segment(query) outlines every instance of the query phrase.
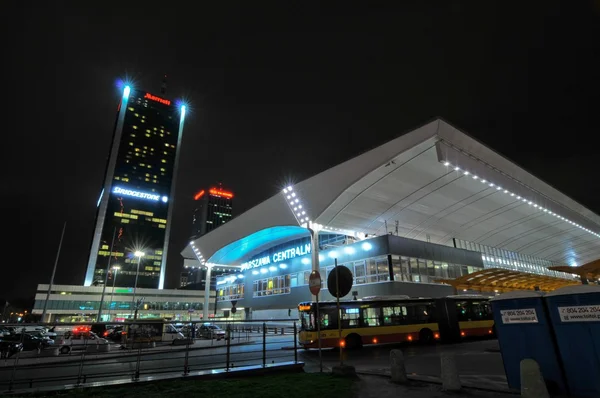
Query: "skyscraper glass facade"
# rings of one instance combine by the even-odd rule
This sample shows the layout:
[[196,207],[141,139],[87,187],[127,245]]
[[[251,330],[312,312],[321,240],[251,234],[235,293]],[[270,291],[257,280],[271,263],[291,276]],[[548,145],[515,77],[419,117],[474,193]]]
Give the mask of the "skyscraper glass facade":
[[[176,172],[186,107],[179,107],[167,99],[145,92],[126,87],[118,107],[117,118],[102,191],[98,204],[96,223],[85,282],[85,286],[104,283],[108,269],[108,284],[126,287],[136,286],[148,288],[163,288],[165,268]],[[114,281],[111,268],[119,267]]]

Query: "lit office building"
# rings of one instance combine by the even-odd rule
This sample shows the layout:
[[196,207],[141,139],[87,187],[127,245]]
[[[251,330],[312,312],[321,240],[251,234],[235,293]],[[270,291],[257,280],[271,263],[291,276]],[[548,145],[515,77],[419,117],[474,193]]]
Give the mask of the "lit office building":
[[232,211],[233,193],[222,189],[221,187],[214,187],[201,190],[193,197],[197,204],[193,216],[193,227],[192,236],[197,237],[201,236],[211,231],[229,221],[232,216]]
[[84,285],[88,286],[105,283],[107,268],[119,267],[117,286],[132,287],[137,283],[137,287],[163,289],[176,176],[186,109],[185,105],[177,105],[167,98],[125,86],[117,110],[116,121],[101,194],[97,206],[96,223]]

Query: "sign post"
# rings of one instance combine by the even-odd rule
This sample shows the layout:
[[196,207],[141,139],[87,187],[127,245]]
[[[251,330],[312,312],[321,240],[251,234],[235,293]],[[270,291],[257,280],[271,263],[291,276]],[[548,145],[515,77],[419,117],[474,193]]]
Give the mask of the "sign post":
[[[338,336],[339,340],[340,362],[339,371],[346,372],[350,369],[354,369],[352,366],[344,366],[343,361],[343,349],[345,344],[342,340],[342,316],[340,304],[340,299],[348,294],[352,288],[353,278],[351,271],[347,267],[339,266],[337,258],[334,258],[334,272],[330,273],[327,279],[327,286],[330,294],[336,297],[338,320]],[[356,342],[352,341],[350,345],[355,346]],[[356,372],[352,370],[351,373]]]
[[334,263],[336,290],[336,298],[338,318],[338,332],[339,342],[340,362],[340,366],[343,366],[343,356],[342,335],[342,329],[341,325],[342,321],[342,317],[339,298],[340,296],[339,278],[338,265],[337,258],[335,258]]
[[320,274],[318,270],[313,270],[310,275],[309,280],[309,289],[312,294],[316,296],[316,312],[315,321],[317,325],[318,341],[319,362],[320,366],[320,372],[323,372],[322,354],[321,339],[320,321],[319,306],[319,295],[321,287],[322,282]]

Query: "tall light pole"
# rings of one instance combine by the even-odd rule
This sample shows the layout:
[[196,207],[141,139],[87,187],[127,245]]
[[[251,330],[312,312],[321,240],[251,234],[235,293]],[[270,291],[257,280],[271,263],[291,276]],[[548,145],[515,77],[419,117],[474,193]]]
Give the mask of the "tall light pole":
[[105,278],[103,286],[100,304],[97,317],[97,322],[101,322],[103,320],[101,319],[102,313],[102,309],[104,301],[105,292],[107,283],[108,283],[108,276],[110,268],[113,252],[114,243],[115,241],[117,228],[115,226],[114,230],[111,244],[110,249],[107,265],[105,272]]
[[138,260],[136,273],[134,287],[133,295],[133,299],[132,303],[134,307],[134,321],[137,316],[136,299],[137,281],[138,283],[139,270],[141,259],[144,255],[146,253],[139,251],[134,252],[134,256],[138,257]]
[[[203,322],[208,322],[209,315],[210,293],[211,282],[212,264],[210,263],[206,263],[205,287],[204,299],[203,312]],[[215,300],[215,309],[217,304]]]
[[54,282],[54,279],[60,254],[66,227],[66,221],[63,226],[63,227],[56,257],[48,289],[42,312],[41,321],[45,323],[45,318],[46,314],[47,306],[51,292],[52,287]]
[[[117,273],[120,268],[120,266],[116,265],[112,267],[113,272],[114,270],[113,280],[113,284],[111,293],[111,297],[110,302],[112,303],[113,301],[115,286],[116,281]],[[109,303],[109,307],[110,309],[110,305]],[[109,313],[110,315],[110,311],[109,309]]]

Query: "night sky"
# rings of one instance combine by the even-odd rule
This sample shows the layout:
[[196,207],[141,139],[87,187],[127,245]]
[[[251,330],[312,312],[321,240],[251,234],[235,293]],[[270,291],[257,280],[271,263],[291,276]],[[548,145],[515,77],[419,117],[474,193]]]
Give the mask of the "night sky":
[[300,181],[440,116],[599,214],[600,198],[596,193],[598,158],[596,145],[600,60],[600,7],[598,2],[573,1],[495,2],[367,2],[360,7],[354,2],[223,2],[108,2],[52,2],[44,6],[25,6],[18,2],[3,5],[3,63],[4,69],[2,185],[1,196],[4,243],[0,281],[0,298],[32,297],[37,284],[49,282],[63,223],[68,223],[55,283],[82,285],[119,94],[115,82],[127,78],[137,87],[159,94],[162,74],[169,74],[167,98],[186,98],[191,108],[184,135],[168,263],[166,287],[176,287],[182,266],[180,254],[190,234],[194,192],[218,181],[235,193],[234,211],[237,215],[277,192],[286,180]]

